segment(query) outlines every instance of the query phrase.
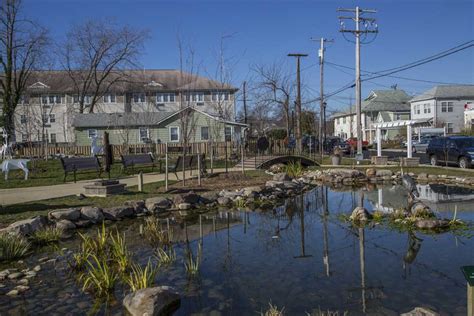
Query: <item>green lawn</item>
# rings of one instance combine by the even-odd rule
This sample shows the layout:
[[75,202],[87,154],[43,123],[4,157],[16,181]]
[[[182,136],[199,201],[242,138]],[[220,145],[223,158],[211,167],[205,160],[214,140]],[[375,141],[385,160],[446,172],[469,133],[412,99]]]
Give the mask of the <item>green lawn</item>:
[[[48,160],[40,159],[38,160],[31,160],[28,164],[30,171],[29,179],[25,181],[23,172],[20,170],[14,170],[9,173],[9,178],[6,182],[3,176],[0,176],[0,189],[40,186],[62,184],[64,177],[64,173],[60,161],[57,159],[50,159]],[[122,172],[122,164],[117,160],[112,166],[111,173],[111,178],[118,178],[137,173],[140,171],[147,173],[152,172],[152,166],[139,166],[134,168],[133,170],[129,168],[126,172]],[[93,171],[83,171],[77,173],[77,180],[88,180],[98,178],[97,172]],[[225,164],[224,160],[219,160],[213,162],[214,168],[223,168]],[[72,182],[74,178],[71,172],[66,179],[67,182]],[[157,172],[160,170],[157,162],[153,172]],[[210,167],[210,161],[206,159],[206,165],[209,170]],[[174,158],[168,162],[171,165],[175,163]],[[228,168],[232,167],[234,163],[228,162]],[[164,172],[165,165],[163,161],[161,169]],[[101,176],[107,178],[107,174],[103,172]]]

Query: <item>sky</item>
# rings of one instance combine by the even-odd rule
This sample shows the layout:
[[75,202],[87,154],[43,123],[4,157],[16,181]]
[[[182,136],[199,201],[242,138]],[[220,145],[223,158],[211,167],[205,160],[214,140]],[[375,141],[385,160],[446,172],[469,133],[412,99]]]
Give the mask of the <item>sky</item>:
[[[305,53],[309,56],[301,60],[301,75],[305,99],[318,98],[320,89],[318,55],[319,41],[310,40],[323,37],[335,41],[326,45],[325,57],[327,62],[353,67],[355,62],[355,48],[352,35],[342,36],[338,18],[342,13],[336,12],[337,8],[353,8],[357,5],[366,9],[376,9],[378,13],[366,15],[377,19],[379,33],[375,39],[361,48],[361,70],[378,71],[403,65],[429,56],[474,39],[474,0],[399,0],[351,1],[325,0],[321,1],[259,0],[248,1],[228,0],[215,1],[195,0],[155,1],[107,0],[24,0],[24,13],[50,30],[51,38],[60,42],[71,25],[78,24],[90,19],[110,19],[117,23],[148,30],[150,35],[139,61],[143,68],[154,69],[179,69],[179,57],[177,43],[177,33],[181,37],[184,44],[192,46],[196,54],[195,59],[201,75],[214,77],[219,58],[221,38],[226,65],[231,72],[231,83],[240,89],[244,80],[250,84],[256,79],[252,69],[257,65],[277,63],[294,75],[296,66],[294,58],[287,57],[288,53]],[[396,74],[407,78],[448,83],[474,84],[474,47],[430,63]],[[412,95],[428,90],[437,84],[385,77],[363,82],[361,96],[366,97],[372,90],[387,89],[394,85]],[[329,93],[354,80],[354,71],[325,64],[324,92]],[[347,109],[355,93],[354,89],[349,89],[327,100],[329,113]],[[351,22],[346,22],[347,28],[354,26]]]

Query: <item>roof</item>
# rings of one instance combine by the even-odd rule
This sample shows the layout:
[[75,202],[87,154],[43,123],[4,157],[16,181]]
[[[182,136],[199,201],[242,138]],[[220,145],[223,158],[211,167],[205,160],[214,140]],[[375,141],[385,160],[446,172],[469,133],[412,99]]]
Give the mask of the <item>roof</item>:
[[[110,91],[121,92],[172,91],[193,91],[197,90],[201,91],[224,90],[237,91],[238,89],[229,84],[216,81],[198,75],[176,70],[127,70],[120,73],[119,72],[111,74],[110,79],[117,81],[111,86]],[[74,82],[66,71],[37,71],[32,73],[28,81],[27,85],[30,91],[41,91],[67,93],[72,93],[75,91],[74,86]]]
[[401,90],[395,90],[376,90],[372,91],[368,97],[362,102],[362,112],[373,112],[388,111],[395,112],[406,111],[410,111],[410,106],[408,102],[411,98],[405,91]]
[[410,102],[414,102],[419,101],[433,99],[455,99],[470,98],[474,98],[474,85],[470,85],[466,84],[467,85],[442,85],[436,86],[411,99]]
[[220,118],[191,107],[188,107],[181,110],[172,112],[136,112],[114,113],[90,113],[76,114],[74,118],[72,126],[78,128],[107,127],[105,128],[114,127],[133,127],[158,125],[183,111],[192,110],[207,116],[214,120],[219,121],[226,124],[246,127],[246,124],[220,119]]

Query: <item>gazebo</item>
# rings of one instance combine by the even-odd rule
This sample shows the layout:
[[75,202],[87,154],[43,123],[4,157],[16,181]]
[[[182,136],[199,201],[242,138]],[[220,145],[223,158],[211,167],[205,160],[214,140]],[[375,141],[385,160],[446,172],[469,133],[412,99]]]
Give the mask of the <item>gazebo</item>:
[[427,127],[432,125],[432,119],[424,119],[420,120],[401,120],[386,122],[372,124],[376,131],[377,153],[376,159],[379,158],[377,161],[381,161],[385,160],[386,162],[386,157],[382,156],[381,131],[382,130],[393,129],[397,129],[406,126],[407,130],[407,157],[405,158],[412,159],[412,133],[414,127]]

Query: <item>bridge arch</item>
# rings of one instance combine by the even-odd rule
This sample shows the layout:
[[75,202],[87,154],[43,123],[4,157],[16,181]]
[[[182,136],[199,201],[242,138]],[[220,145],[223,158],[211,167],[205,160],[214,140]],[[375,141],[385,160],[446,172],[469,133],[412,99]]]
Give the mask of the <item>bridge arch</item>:
[[286,155],[288,156],[283,156],[273,157],[263,162],[256,166],[256,169],[267,169],[271,166],[278,163],[287,164],[291,162],[295,163],[299,161],[301,165],[305,167],[314,166],[319,166],[319,163],[313,159],[301,156],[293,155]]

